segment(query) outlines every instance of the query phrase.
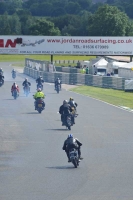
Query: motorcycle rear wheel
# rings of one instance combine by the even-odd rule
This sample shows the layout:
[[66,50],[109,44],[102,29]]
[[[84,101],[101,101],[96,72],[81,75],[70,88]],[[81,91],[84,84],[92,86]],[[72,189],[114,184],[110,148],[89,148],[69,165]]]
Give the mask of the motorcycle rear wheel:
[[77,168],[77,162],[74,158],[73,163],[74,167]]

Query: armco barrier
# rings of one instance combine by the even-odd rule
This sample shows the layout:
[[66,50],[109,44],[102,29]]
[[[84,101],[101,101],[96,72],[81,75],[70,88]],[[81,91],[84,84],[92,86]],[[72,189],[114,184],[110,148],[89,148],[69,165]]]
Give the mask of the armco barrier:
[[66,73],[52,72],[54,73],[38,71],[31,68],[25,67],[24,69],[24,73],[31,77],[35,78],[36,79],[41,75],[43,78],[45,82],[55,83],[53,82],[59,77],[63,84],[70,84],[74,85],[79,84],[91,86],[93,86],[105,88],[109,88],[123,90],[125,89],[125,78],[117,77],[100,76],[87,74],[71,73]]

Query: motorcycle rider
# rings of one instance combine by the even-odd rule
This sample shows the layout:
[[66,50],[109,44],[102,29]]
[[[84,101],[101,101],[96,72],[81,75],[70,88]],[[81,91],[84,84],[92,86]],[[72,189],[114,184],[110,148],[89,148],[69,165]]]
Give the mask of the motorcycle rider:
[[29,88],[29,92],[30,92],[30,88],[31,84],[26,77],[25,80],[22,84],[23,87],[24,85],[23,89],[25,94],[25,88],[28,83]]
[[0,68],[0,72],[2,76],[3,74],[4,73],[2,68]]
[[71,162],[69,156],[69,150],[73,148],[77,149],[78,151],[79,161],[84,158],[81,158],[81,151],[80,146],[81,148],[82,144],[77,138],[74,138],[72,134],[69,134],[67,138],[64,142],[63,148],[61,149],[65,150],[66,153],[68,158],[68,162]]
[[4,77],[0,71],[0,80],[2,80],[2,84],[4,84]]
[[16,72],[14,68],[11,72],[13,74],[11,75],[16,75]]
[[20,89],[19,91],[19,86],[15,83],[17,82],[14,82],[11,88],[11,92],[13,97],[13,92],[16,88],[19,96]]
[[42,87],[43,90],[43,84],[41,84],[45,82],[44,81],[42,77],[43,76],[38,76],[40,77],[36,79],[37,87],[38,88],[40,84]]
[[61,115],[62,126],[66,124],[64,123],[66,119],[66,118],[70,113],[71,115],[72,110],[70,106],[71,105],[69,105],[67,100],[64,100],[63,103],[64,104],[60,106],[59,111],[59,112]]
[[58,77],[55,81],[55,91],[56,89],[56,88],[59,84],[60,88],[61,91],[61,81]]
[[[45,96],[43,92],[42,93],[41,88],[38,88],[37,92],[35,94],[34,96],[33,94],[35,101],[34,105],[35,103],[35,111],[37,107],[37,103],[38,99],[41,99],[39,98],[44,99],[45,97]],[[43,102],[42,104],[44,109],[45,105],[45,104],[43,100]]]
[[68,104],[72,107],[74,107],[76,111],[76,108],[78,105],[74,100],[73,97],[70,97]]

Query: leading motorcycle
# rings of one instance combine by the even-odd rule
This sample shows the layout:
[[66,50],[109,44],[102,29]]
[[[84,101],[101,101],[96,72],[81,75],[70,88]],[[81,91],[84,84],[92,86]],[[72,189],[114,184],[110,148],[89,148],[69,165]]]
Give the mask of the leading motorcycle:
[[74,148],[73,148],[69,150],[69,156],[70,160],[73,164],[76,169],[79,165],[79,161],[78,150]]

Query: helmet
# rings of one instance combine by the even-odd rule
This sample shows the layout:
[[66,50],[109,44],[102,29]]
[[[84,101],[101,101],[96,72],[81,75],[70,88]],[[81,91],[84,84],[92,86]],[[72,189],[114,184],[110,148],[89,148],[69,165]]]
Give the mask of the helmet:
[[26,79],[25,77],[25,81],[28,81],[27,77]]
[[73,100],[74,100],[73,97],[70,97],[70,101]]
[[56,79],[59,80],[59,78]]
[[38,88],[37,91],[40,92],[41,92],[41,88]]
[[68,138],[73,138],[73,136],[74,135],[70,134],[69,133]]
[[39,78],[42,78],[42,76],[39,76]]
[[63,104],[67,104],[68,102],[69,101],[65,100],[64,99]]

